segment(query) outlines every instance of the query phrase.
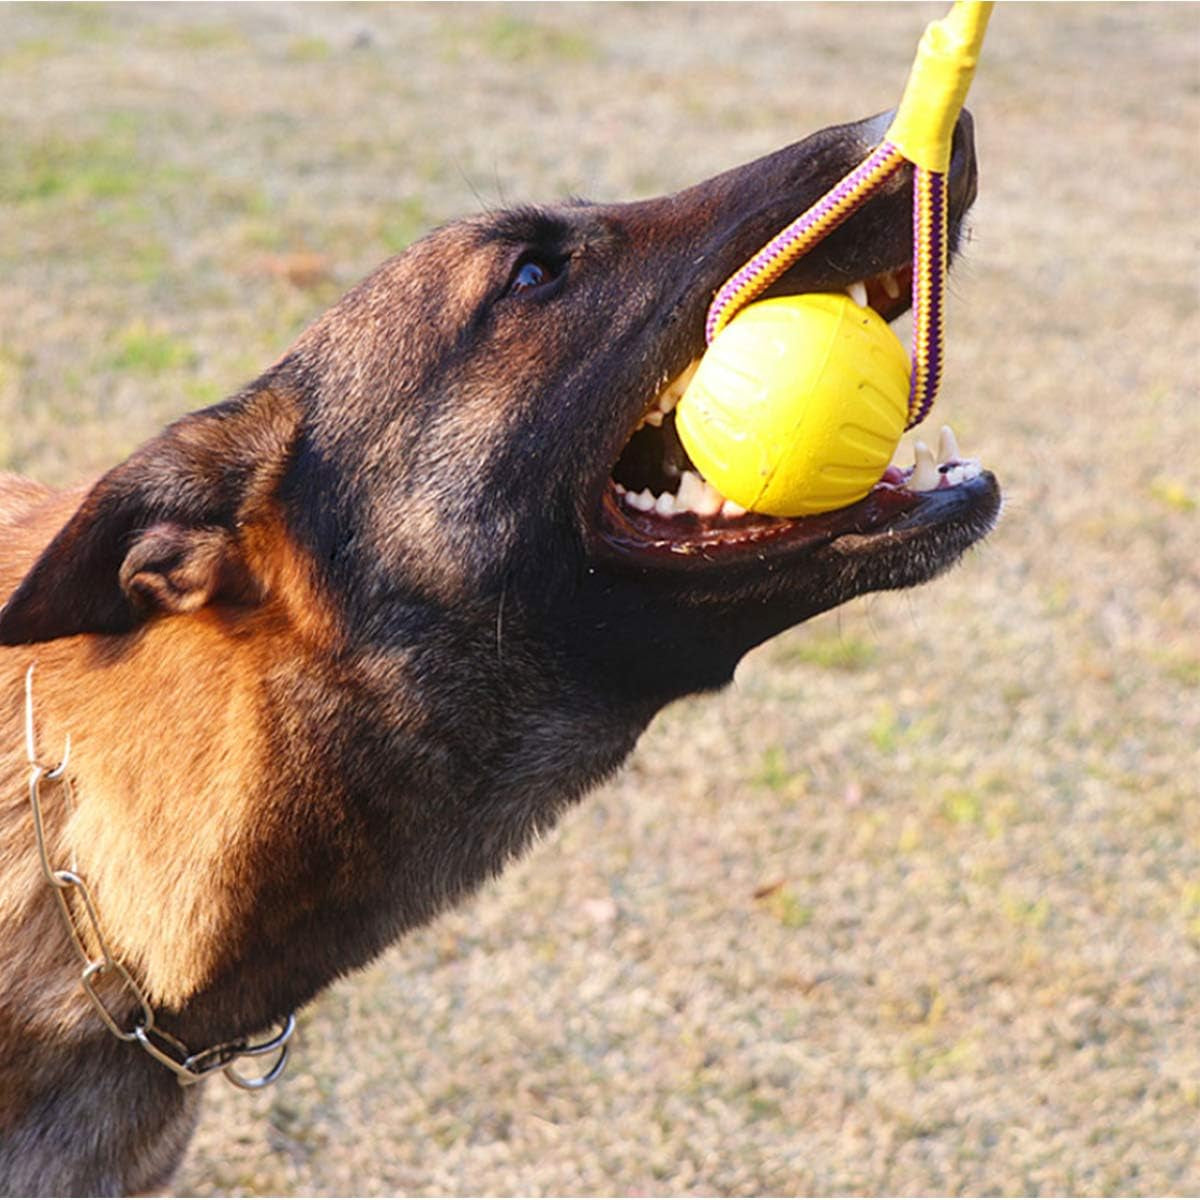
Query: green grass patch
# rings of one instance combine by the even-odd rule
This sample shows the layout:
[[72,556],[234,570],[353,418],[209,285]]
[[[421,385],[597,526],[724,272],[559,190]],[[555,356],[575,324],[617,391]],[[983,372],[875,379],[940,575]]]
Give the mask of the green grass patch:
[[1020,803],[1014,795],[1008,781],[986,776],[947,790],[942,796],[938,811],[943,821],[952,826],[967,830],[981,829],[991,838],[999,837],[1011,826],[1020,822],[1022,818]]
[[879,647],[874,643],[858,636],[848,635],[825,636],[818,635],[795,640],[794,644],[788,646],[781,658],[783,662],[798,662],[838,671],[853,672],[865,669],[878,661]]
[[78,141],[55,135],[34,144],[16,148],[0,161],[0,200],[15,203],[43,202],[54,199],[83,202],[129,195],[145,183],[136,155],[125,140],[100,137]]
[[811,924],[815,913],[813,906],[804,903],[790,887],[784,884],[769,891],[758,900],[760,907],[786,928],[793,929],[803,928]]
[[1161,504],[1175,511],[1189,513],[1196,510],[1198,502],[1196,497],[1181,480],[1160,475],[1152,481],[1149,488],[1151,496]]
[[1045,897],[1030,901],[1006,891],[1000,898],[1001,911],[1010,922],[1019,927],[1040,931],[1046,928],[1051,916],[1051,905]]
[[447,57],[453,61],[463,56],[463,42],[471,44],[486,56],[509,64],[556,63],[579,63],[597,58],[597,48],[588,36],[579,30],[563,30],[508,12],[498,12],[466,27],[457,18],[446,29]]
[[0,141],[0,200],[12,203],[35,203],[55,201],[80,204],[130,197],[167,182],[180,182],[184,176],[157,163],[148,164],[138,149],[146,118],[141,113],[113,112],[107,116],[103,131],[86,137],[71,137],[58,131],[42,138],[22,141],[18,130],[9,127]]
[[888,702],[883,702],[879,707],[868,731],[868,735],[873,745],[882,752],[887,753],[895,751],[900,733],[900,722],[894,706]]
[[183,382],[183,394],[186,399],[189,408],[204,408],[220,402],[224,398],[226,393],[219,384],[210,379],[188,379]]
[[491,18],[484,25],[481,40],[485,49],[495,57],[507,62],[527,62],[543,59],[564,60],[576,62],[584,61],[594,56],[596,50],[586,36],[577,31],[568,32],[549,27],[509,13],[502,13]]
[[168,332],[154,329],[139,321],[129,326],[117,336],[113,351],[107,360],[107,365],[115,369],[153,375],[193,365],[196,361],[196,353],[184,342]]
[[896,843],[896,852],[902,855],[912,854],[921,848],[923,841],[923,827],[921,822],[917,817],[910,815],[904,818]]
[[148,44],[166,49],[178,49],[198,52],[244,48],[248,43],[243,31],[231,25],[207,23],[194,25],[170,25],[149,31],[146,39]]
[[0,52],[0,71],[17,71],[41,64],[46,60],[62,52],[62,44],[57,40],[47,37],[31,37],[18,40],[10,47]]
[[771,746],[763,753],[760,768],[753,781],[759,785],[775,791],[783,789],[792,780],[792,773],[788,767],[784,751],[779,746]]
[[[910,1079],[917,1080],[929,1077],[950,1077],[972,1072],[980,1062],[980,1049],[977,1039],[970,1035],[945,1043],[922,1032],[916,1035],[899,1051],[900,1065]],[[923,1126],[912,1136],[927,1137],[933,1130]],[[938,1127],[949,1123],[943,1122]]]
[[1164,651],[1153,654],[1153,660],[1168,678],[1187,687],[1200,687],[1200,659],[1183,652]]
[[119,14],[119,10],[106,3],[91,2],[66,4],[61,6],[69,15],[74,25],[74,34],[81,39],[91,43],[111,41],[116,32],[113,22],[113,14]]
[[982,798],[974,792],[964,789],[950,792],[942,801],[942,815],[953,825],[974,825],[981,822],[984,809]]
[[392,254],[399,253],[425,233],[433,223],[430,214],[419,198],[409,197],[391,206],[381,222],[378,235],[386,250]]
[[1200,944],[1200,880],[1187,882],[1182,889],[1182,907],[1186,930],[1191,939]]
[[162,161],[146,150],[149,123],[156,119],[141,112],[118,111],[107,114],[102,132],[74,137],[59,131],[40,137],[22,139],[22,131],[10,123],[0,129],[0,202],[22,204],[99,205],[95,218],[102,223],[121,219],[123,214],[113,200],[144,209],[156,194],[196,182],[195,172]]
[[288,45],[286,55],[289,61],[300,63],[309,63],[323,61],[329,58],[332,53],[332,47],[327,40],[319,36],[299,36],[292,39]]

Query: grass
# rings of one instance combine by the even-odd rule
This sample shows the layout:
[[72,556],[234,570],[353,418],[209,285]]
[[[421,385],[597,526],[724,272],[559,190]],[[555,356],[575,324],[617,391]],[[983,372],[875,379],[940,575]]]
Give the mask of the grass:
[[114,347],[107,359],[107,364],[114,369],[156,375],[195,364],[196,355],[182,340],[166,331],[149,328],[143,321],[137,321],[118,334]]
[[595,45],[584,27],[564,28],[539,19],[530,19],[512,8],[506,10],[485,8],[475,11],[469,23],[457,23],[447,32],[447,55],[453,61],[461,56],[464,43],[476,45],[481,53],[502,63],[515,66],[531,66],[546,65],[554,69],[587,61],[596,55]]
[[878,645],[862,637],[846,636],[839,632],[832,636],[812,636],[790,643],[786,660],[809,664],[824,669],[848,671],[860,671],[876,662],[880,649]]
[[27,146],[21,156],[5,170],[0,198],[11,203],[43,203],[54,199],[75,204],[107,200],[135,193],[143,182],[139,164],[133,147],[125,137],[99,137],[75,141],[51,135],[45,140]]
[[[181,1194],[1194,1194],[1200,1187],[1200,804],[1200,662],[1195,381],[1200,345],[1196,290],[1194,134],[1200,119],[1191,6],[999,6],[973,93],[983,174],[972,239],[952,285],[946,385],[937,410],[998,473],[1008,501],[1000,529],[949,576],[916,592],[868,598],[811,622],[747,656],[731,689],[663,712],[623,774],[580,806],[531,854],[473,900],[330,991],[304,1013],[286,1081],[260,1096],[215,1086],[176,1187]],[[893,105],[920,28],[937,7],[763,6],[141,6],[9,5],[0,57],[0,464],[62,485],[107,468],[175,415],[225,396],[272,361],[328,301],[433,224],[483,208],[574,193],[605,200],[672,191],[811,131]]]

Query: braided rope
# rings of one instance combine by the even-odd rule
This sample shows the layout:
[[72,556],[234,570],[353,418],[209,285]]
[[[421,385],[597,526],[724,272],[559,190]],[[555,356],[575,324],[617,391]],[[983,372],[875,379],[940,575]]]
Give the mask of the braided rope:
[[739,310],[758,296],[815,245],[841,224],[875,192],[906,160],[897,149],[885,141],[820,199],[773,238],[721,287],[709,308],[706,320],[706,339],[710,343]]
[[913,238],[914,245],[912,365],[907,430],[924,420],[934,402],[941,382],[945,340],[944,288],[948,262],[946,230],[946,178],[944,174],[916,167],[914,181]]

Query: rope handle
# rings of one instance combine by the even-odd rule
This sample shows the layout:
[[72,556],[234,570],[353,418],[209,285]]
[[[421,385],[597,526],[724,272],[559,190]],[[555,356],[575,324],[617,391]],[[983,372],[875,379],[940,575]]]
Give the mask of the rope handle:
[[921,39],[899,107],[882,141],[865,160],[769,242],[721,286],[707,313],[706,338],[709,344],[741,308],[751,302],[862,205],[907,161],[914,163],[913,244],[913,343],[907,429],[921,423],[934,403],[941,380],[944,345],[944,295],[948,260],[947,233],[948,192],[947,179],[955,128],[973,77],[993,4],[990,0],[957,0],[947,16],[928,25]]

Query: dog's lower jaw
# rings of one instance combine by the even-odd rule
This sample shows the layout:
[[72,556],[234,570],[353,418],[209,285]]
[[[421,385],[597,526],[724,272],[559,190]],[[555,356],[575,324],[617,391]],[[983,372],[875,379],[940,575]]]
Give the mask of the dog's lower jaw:
[[601,551],[569,609],[547,624],[588,632],[575,641],[576,672],[628,702],[651,701],[655,709],[684,695],[712,690],[729,682],[743,654],[791,627],[869,592],[909,588],[929,581],[946,571],[993,528],[1001,507],[1000,489],[994,477],[986,470],[966,483],[927,494],[911,512],[872,531],[846,532],[805,543],[750,549],[709,564],[700,556],[660,567],[654,560]]

